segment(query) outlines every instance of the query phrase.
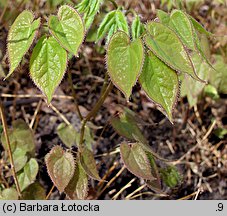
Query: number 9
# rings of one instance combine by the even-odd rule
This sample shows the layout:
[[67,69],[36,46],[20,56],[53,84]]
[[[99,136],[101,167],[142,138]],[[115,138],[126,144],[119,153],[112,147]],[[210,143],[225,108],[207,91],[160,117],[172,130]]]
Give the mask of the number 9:
[[222,211],[223,209],[223,203],[218,203],[218,211]]

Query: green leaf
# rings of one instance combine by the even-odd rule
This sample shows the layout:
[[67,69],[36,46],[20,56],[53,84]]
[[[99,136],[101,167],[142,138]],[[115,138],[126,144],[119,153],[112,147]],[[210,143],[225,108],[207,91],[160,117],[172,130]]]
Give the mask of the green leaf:
[[212,36],[213,34],[212,33],[207,31],[199,22],[192,17],[190,15],[190,18],[194,27],[199,33],[204,34],[208,36]]
[[26,151],[19,148],[16,148],[14,152],[13,153],[13,157],[15,169],[16,172],[20,171],[25,165],[27,161],[28,157],[26,155]]
[[31,158],[27,163],[23,169],[17,176],[19,184],[21,191],[22,191],[35,181],[38,171],[39,167],[37,161],[33,158]]
[[216,88],[213,86],[209,84],[204,87],[204,92],[205,96],[207,96],[213,99],[214,100],[216,100],[220,98],[220,97]]
[[137,118],[136,119],[136,114],[130,110],[126,108],[125,109],[123,113],[119,115],[119,118],[113,117],[110,121],[111,124],[118,133],[123,136],[130,140],[137,141],[138,146],[139,145],[145,150],[149,152],[153,155],[154,153],[157,158],[162,158],[157,154],[155,154],[145,137],[143,135],[137,123],[137,122],[141,121]]
[[37,183],[34,183],[29,186],[23,191],[22,196],[22,200],[45,200],[46,196],[46,194],[45,190],[40,184],[36,182]]
[[169,14],[161,10],[157,10],[157,15],[161,23],[162,23],[168,26],[170,21],[170,17]]
[[186,14],[183,11],[179,10],[174,10],[171,12],[169,26],[177,33],[181,40],[187,47],[188,49],[195,50],[194,36],[194,32],[190,20]]
[[[11,128],[10,130],[8,130],[9,141],[10,143],[11,149],[13,152],[16,148],[16,144],[17,145],[16,139],[13,135],[13,131]],[[4,133],[2,131],[1,137],[1,141],[3,148],[4,146],[5,151],[9,150],[8,149],[7,143],[5,137]]]
[[[92,151],[92,145],[94,142],[94,135],[93,133],[88,126],[85,126],[84,137],[84,142],[87,148]],[[78,144],[80,140],[79,141],[80,137],[78,135],[77,142]]]
[[18,200],[18,194],[16,189],[14,188],[7,188],[2,191],[0,191],[0,200]]
[[140,145],[136,143],[132,144],[122,143],[120,147],[121,157],[125,165],[129,171],[138,177],[144,178],[144,179],[149,180],[153,180],[156,179],[152,176],[151,171],[151,167],[149,163],[149,160],[146,154],[146,153]]
[[84,39],[85,34],[85,30],[83,22],[80,16],[76,10],[69,6],[65,5],[64,5],[59,8],[58,12],[58,16],[51,15],[49,18],[48,23],[49,28],[51,33],[64,48],[75,55],[77,55],[79,47],[80,47]]
[[161,106],[162,109],[164,109],[164,114],[167,115],[171,122],[173,121],[172,114],[175,104],[176,104],[179,92],[179,86],[178,77],[175,71],[174,71],[164,63],[155,56],[152,52],[148,52],[147,56],[146,54],[145,62],[142,73],[139,79],[140,85],[141,83],[142,88],[146,93],[146,94],[150,99],[156,103]]
[[73,177],[72,178],[68,185],[65,189],[65,192],[70,199],[75,200],[83,200],[87,197],[88,187],[88,177],[82,166],[78,160],[77,162]]
[[47,102],[50,103],[54,92],[57,87],[60,83],[64,75],[66,69],[67,63],[67,53],[58,43],[53,37],[47,38],[44,35],[38,42],[35,47],[32,54],[30,62],[30,75],[35,84],[37,85],[47,98]]
[[24,10],[19,16],[18,16],[11,27],[9,31],[7,40],[8,44],[7,48],[10,66],[10,70],[6,78],[8,78],[14,71],[15,70],[30,47],[34,39],[40,24],[40,18],[36,20],[34,20],[34,18],[33,14],[29,11]]
[[83,13],[83,21],[84,19],[86,29],[89,29],[91,25],[94,20],[95,16],[97,13],[99,9],[102,2],[102,0],[84,0],[80,2],[76,7],[79,13]]
[[207,36],[206,35],[198,34],[197,33],[197,38],[199,39],[195,39],[199,41],[195,43],[198,44],[198,42],[200,46],[198,48],[199,51],[203,53],[202,54],[204,55],[203,59],[204,58],[208,59],[208,62],[211,58],[211,54],[210,41],[209,41]]
[[117,25],[113,24],[110,28],[107,36],[106,41],[109,42],[112,36],[116,33],[118,28]]
[[182,178],[181,177],[176,167],[172,166],[167,166],[169,167],[160,170],[161,174],[161,177],[164,182],[167,186],[172,188],[177,186],[180,182]]
[[81,147],[79,155],[79,160],[83,168],[87,175],[96,180],[100,181],[101,179],[98,173],[96,165],[96,161],[95,161],[93,153],[85,146],[84,146],[82,147]]
[[[181,89],[181,90],[187,97],[190,107],[192,107],[197,104],[198,100],[198,99],[204,88],[206,84],[195,81],[194,79],[189,76],[185,75],[182,82]],[[195,55],[195,56],[192,57],[196,70],[197,71],[199,76],[204,80],[207,80],[209,76],[210,70],[210,69],[209,65],[204,62],[202,62],[202,60]]]
[[155,178],[155,180],[147,180],[146,183],[149,188],[158,193],[162,193],[161,188],[161,183],[160,176],[158,168],[156,164],[156,162],[153,156],[150,152],[146,152],[148,158],[151,166],[151,172],[152,174]]
[[[34,153],[35,149],[35,140],[33,132],[30,128],[28,124],[23,120],[22,119],[18,119],[12,123],[13,129],[13,133],[16,139],[18,149],[19,148],[20,148],[25,151],[30,153]],[[26,136],[26,140],[25,138]]]
[[95,41],[101,40],[108,32],[112,25],[113,27],[115,22],[115,17],[116,11],[112,11],[108,13],[107,13],[103,20],[102,21],[98,29],[97,34],[97,40]]
[[65,123],[61,123],[58,127],[57,129],[57,133],[60,138],[65,145],[70,148],[74,145],[77,144],[77,140],[79,139],[80,135],[75,129],[72,125],[66,125]]
[[197,52],[198,50],[198,55],[197,53],[198,58],[202,58],[209,66],[211,69],[215,71],[215,67],[214,69],[213,64],[211,64],[209,60],[210,58],[210,51],[211,51],[209,46],[209,42],[206,35],[200,35],[196,33],[196,30],[194,33],[195,36],[194,36]]
[[132,114],[130,110],[126,109],[125,108],[124,112],[119,115],[119,119],[118,117],[112,117],[110,121],[111,124],[116,131],[121,135],[125,137],[130,140],[135,140],[139,142],[145,143],[147,142],[142,133],[141,132],[140,128],[138,127],[137,122]]
[[147,32],[149,33],[144,36],[144,40],[149,49],[159,58],[163,61],[170,67],[175,70],[179,72],[187,73],[195,79],[204,82],[198,76],[189,55],[180,39],[175,32],[168,27],[160,23],[152,22],[152,21],[147,24]]
[[213,65],[216,70],[217,71],[211,71],[210,75],[210,79],[209,80],[212,85],[217,89],[219,93],[227,94],[227,65],[224,61],[223,57],[220,55],[216,55],[214,56],[216,63]]
[[132,40],[134,40],[138,38],[142,35],[145,30],[144,26],[141,22],[140,17],[137,15],[133,21],[132,24],[131,28],[132,36]]
[[[35,146],[34,136],[32,131],[29,127],[23,120],[19,119],[12,123],[13,127],[13,128],[8,131],[9,138],[12,150],[13,152],[16,148],[16,147],[21,149],[21,151],[28,152],[32,154],[34,154]],[[7,145],[4,135],[3,133],[1,139],[4,149],[7,150]],[[25,138],[26,136],[26,140]]]
[[[192,53],[190,56],[197,55],[197,58],[203,58],[210,67],[213,68],[213,67],[209,61],[204,53],[203,48],[200,41],[199,37],[197,34],[196,30],[195,30],[191,21],[189,15],[180,10],[173,10],[170,16],[170,19],[169,26],[177,33],[181,40]],[[192,61],[194,64],[193,60]]]
[[77,10],[81,13],[89,10],[90,7],[89,7],[91,3],[91,0],[81,0],[81,2],[76,5]]
[[128,23],[126,17],[124,13],[118,9],[116,12],[115,19],[116,24],[118,28],[117,30],[118,30],[125,32],[128,36],[129,34],[129,30]]
[[108,46],[107,53],[107,69],[112,81],[116,86],[116,87],[122,91],[128,101],[131,94],[133,86],[135,85],[138,78],[141,72],[143,64],[144,58],[144,51],[143,44],[141,39],[137,39],[130,43],[130,39],[126,33],[120,31],[115,34],[111,39]]
[[62,193],[72,178],[74,173],[75,165],[75,163],[74,158],[72,154],[68,152],[66,152],[59,146],[55,146],[55,147],[51,149],[50,153],[48,153],[45,157],[45,162],[47,167],[48,173],[51,179],[54,184],[58,189]]
[[129,37],[129,30],[127,20],[123,12],[118,9],[113,11],[112,11],[107,14],[101,23],[98,29],[97,36],[97,41],[102,39],[108,33],[107,42],[111,39],[112,35],[119,31],[119,30],[125,32]]

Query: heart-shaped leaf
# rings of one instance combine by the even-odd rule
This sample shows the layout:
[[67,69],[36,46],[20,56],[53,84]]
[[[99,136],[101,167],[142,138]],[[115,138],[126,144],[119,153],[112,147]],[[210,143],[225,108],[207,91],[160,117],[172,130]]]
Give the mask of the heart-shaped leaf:
[[22,191],[35,181],[38,171],[39,167],[37,161],[33,158],[31,158],[24,167],[22,171],[20,173],[19,172],[17,177],[18,179],[19,184],[21,191]]
[[[12,151],[13,151],[17,148],[18,148],[22,149],[20,150],[26,153],[27,152],[34,154],[35,146],[35,141],[34,136],[32,131],[27,124],[23,120],[19,119],[12,123],[13,127],[13,128],[9,130],[9,138],[11,146]],[[7,147],[5,137],[3,133],[1,139],[4,148],[7,149]],[[26,140],[25,138],[26,136]]]
[[32,54],[30,62],[30,76],[34,82],[47,97],[47,102],[50,103],[54,92],[57,87],[61,81],[64,75],[66,69],[67,63],[67,53],[58,43],[53,37],[46,38],[44,35],[38,42],[35,47]]
[[141,83],[142,88],[146,93],[147,96],[153,101],[159,105],[164,109],[164,114],[167,115],[171,122],[172,122],[172,112],[176,103],[179,92],[179,84],[178,77],[175,71],[173,70],[169,67],[163,62],[159,59],[158,59],[150,50],[146,56],[144,65],[142,73],[139,79],[140,85]]
[[51,149],[50,153],[47,154],[45,158],[45,162],[47,167],[48,173],[52,181],[61,193],[62,192],[63,192],[73,176],[75,167],[75,163],[74,158],[72,154],[68,152],[66,152],[59,146],[55,146],[55,147]]
[[148,180],[152,180],[156,179],[152,176],[151,172],[151,168],[148,157],[147,157],[146,153],[140,145],[136,143],[132,144],[122,143],[120,147],[121,157],[125,165],[129,171],[138,177],[144,178],[144,179]]
[[76,10],[71,7],[67,5],[64,5],[59,8],[58,12],[58,16],[51,15],[49,18],[48,23],[49,28],[51,33],[59,42],[64,48],[75,55],[77,55],[79,47],[80,47],[84,39],[85,34],[85,30],[83,22],[80,16]]
[[204,82],[198,76],[189,55],[180,39],[175,32],[168,27],[164,25],[161,23],[153,22],[149,22],[147,25],[147,32],[149,33],[144,36],[144,40],[148,48],[159,58],[172,68],[177,71],[189,74],[191,76],[195,79]]
[[77,144],[77,140],[79,140],[79,137],[80,135],[75,129],[72,125],[66,125],[65,123],[61,123],[58,127],[57,129],[57,133],[60,138],[65,145],[70,148],[74,145]]
[[17,17],[10,29],[8,35],[7,41],[8,43],[7,48],[10,66],[10,70],[6,78],[8,78],[14,71],[17,68],[23,57],[26,53],[30,47],[34,39],[40,24],[40,18],[36,20],[34,20],[34,15],[29,11],[24,10],[18,17]]
[[95,161],[93,153],[85,146],[81,147],[79,155],[79,160],[84,170],[87,174],[87,175],[96,180],[100,181],[101,179],[98,173],[96,165],[96,161]]
[[141,39],[136,39],[135,41],[131,42],[129,37],[126,33],[119,31],[112,37],[108,46],[107,53],[107,64],[108,72],[110,76],[112,81],[116,86],[116,87],[122,91],[128,101],[131,94],[133,86],[134,86],[139,76],[142,69],[144,58],[144,49],[143,44]]
[[71,180],[65,189],[65,193],[68,195],[70,199],[74,200],[76,199],[83,200],[86,198],[88,189],[88,177],[86,173],[81,165],[79,161],[77,161],[76,166],[74,173],[74,174]]

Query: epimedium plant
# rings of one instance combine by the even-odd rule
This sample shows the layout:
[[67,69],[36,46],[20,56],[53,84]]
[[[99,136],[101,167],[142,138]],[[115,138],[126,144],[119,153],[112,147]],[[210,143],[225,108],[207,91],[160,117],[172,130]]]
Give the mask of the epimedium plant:
[[[180,82],[184,80],[185,75],[189,76],[195,83],[206,84],[206,78],[200,73],[198,65],[203,64],[211,70],[213,69],[206,56],[201,45],[201,35],[211,36],[200,24],[184,11],[175,9],[169,14],[159,10],[157,18],[144,24],[140,21],[140,16],[133,11],[134,19],[130,27],[126,18],[129,12],[117,6],[115,2],[111,1],[116,8],[105,15],[96,32],[96,42],[106,38],[106,59],[107,71],[111,81],[105,87],[100,98],[89,114],[84,117],[78,112],[81,118],[81,131],[76,131],[72,125],[63,123],[59,125],[57,132],[61,140],[69,149],[65,150],[60,146],[56,146],[45,156],[45,161],[50,178],[59,191],[65,193],[71,199],[85,199],[87,195],[89,178],[101,181],[92,149],[86,140],[87,129],[86,125],[97,113],[114,85],[123,93],[127,101],[129,102],[134,85],[138,82],[148,98],[158,105],[163,113],[173,122],[173,112],[180,92]],[[31,54],[29,69],[31,79],[46,97],[46,102],[50,105],[55,90],[59,85],[66,71],[68,60],[72,56],[78,57],[79,50],[100,8],[101,0],[83,0],[74,7],[67,5],[60,6],[56,15],[50,15],[47,22],[49,31],[39,38]],[[140,129],[134,112],[126,108],[118,117],[112,117],[110,122],[114,129],[128,140],[119,145],[122,160],[129,171],[145,181],[150,188],[155,191],[162,191],[162,180],[168,187],[175,187],[180,181],[180,175],[172,162],[162,158],[153,151]],[[34,183],[38,170],[38,165],[34,157],[34,151],[35,147],[33,133],[27,124],[21,120],[17,120],[10,131],[4,130],[1,140],[9,158],[11,165],[13,164],[13,174],[17,191],[13,187],[2,190],[1,197],[6,200],[10,195],[14,198],[25,198],[31,196],[28,192],[41,187],[38,183]],[[6,79],[12,75],[33,43],[40,29],[41,18],[36,19],[31,11],[25,10],[15,20],[8,33],[7,48],[10,68]],[[43,198],[45,193],[41,188],[37,198]],[[71,149],[75,144],[78,148],[78,152],[74,154]],[[162,168],[156,164],[156,160],[161,160],[164,164]],[[31,138],[25,140],[25,136]]]

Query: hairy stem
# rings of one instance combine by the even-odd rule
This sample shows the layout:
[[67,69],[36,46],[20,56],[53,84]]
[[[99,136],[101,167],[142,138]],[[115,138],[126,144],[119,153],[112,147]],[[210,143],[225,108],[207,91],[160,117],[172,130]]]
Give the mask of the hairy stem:
[[84,119],[82,122],[81,130],[80,135],[80,141],[79,146],[82,146],[84,137],[84,135],[86,124],[91,118],[95,116],[103,104],[105,100],[111,91],[113,87],[113,86],[112,82],[110,82],[106,89],[101,96],[93,108]]
[[3,107],[1,100],[0,101],[0,115],[2,122],[4,135],[6,140],[7,148],[8,153],[10,161],[12,173],[16,187],[18,194],[19,197],[21,197],[21,192],[18,180],[16,174],[14,162],[13,158],[12,153],[10,142],[8,134],[8,129]]

